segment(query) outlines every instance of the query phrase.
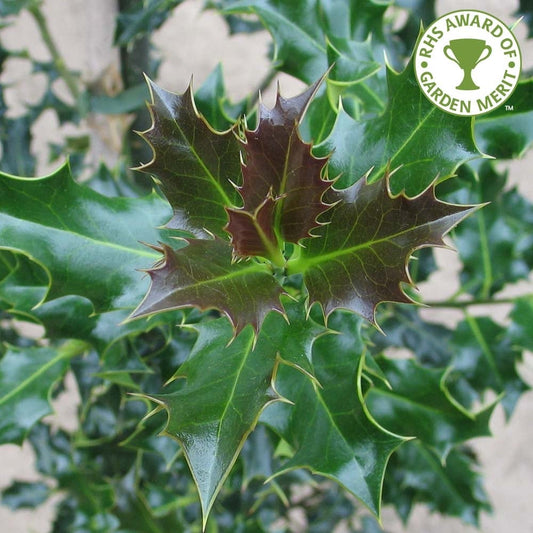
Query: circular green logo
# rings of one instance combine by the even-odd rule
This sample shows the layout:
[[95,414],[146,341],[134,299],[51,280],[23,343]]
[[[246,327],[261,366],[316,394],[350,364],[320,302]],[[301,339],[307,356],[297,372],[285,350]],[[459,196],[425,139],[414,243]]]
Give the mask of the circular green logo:
[[460,10],[442,16],[430,25],[419,40],[414,55],[416,77],[421,88],[427,98],[440,109],[455,115],[472,116],[487,113],[503,104],[511,95],[517,85],[521,70],[521,55],[518,43],[512,32],[502,21],[487,13],[475,10]]

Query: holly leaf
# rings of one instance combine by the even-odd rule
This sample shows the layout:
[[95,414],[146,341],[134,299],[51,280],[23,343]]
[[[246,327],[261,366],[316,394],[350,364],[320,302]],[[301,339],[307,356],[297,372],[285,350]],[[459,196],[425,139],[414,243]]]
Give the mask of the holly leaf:
[[[177,439],[183,447],[199,492],[204,521],[204,526],[215,498],[237,457],[248,435],[252,431],[261,412],[267,404],[279,398],[272,385],[277,364],[277,349],[260,335],[255,344],[253,331],[247,329],[235,337],[232,325],[225,318],[201,323],[196,326],[198,338],[187,361],[180,367],[174,378],[183,378],[187,381],[179,391],[150,396],[168,411],[168,422],[163,433]],[[269,331],[271,322],[267,321],[263,329]]]
[[456,516],[465,522],[479,527],[479,516],[481,511],[491,511],[491,505],[482,486],[478,463],[471,450],[465,447],[458,447],[450,452],[445,463],[430,449],[417,440],[405,443],[392,457],[385,480],[384,493],[384,501],[395,506],[405,524],[414,504],[423,502],[432,510],[447,515]]
[[294,453],[275,475],[279,475],[294,469],[305,468],[336,481],[360,500],[377,516],[380,509],[381,490],[385,468],[391,453],[403,442],[402,438],[382,430],[368,418],[363,404],[360,387],[363,345],[360,335],[361,321],[357,316],[339,312],[330,318],[331,328],[339,334],[323,336],[316,341],[313,352],[313,363],[320,387],[291,367],[280,366],[276,382],[278,391],[294,404],[278,403],[269,406],[260,420],[273,428],[291,447]]
[[444,246],[443,236],[476,207],[443,203],[435,198],[434,187],[430,187],[414,199],[409,199],[402,193],[393,197],[389,189],[389,176],[370,185],[364,178],[347,189],[335,192],[339,201],[327,212],[327,224],[322,228],[320,238],[307,239],[299,257],[288,262],[288,272],[303,272],[304,280],[309,296],[309,304],[319,303],[327,317],[336,308],[345,308],[354,311],[375,324],[375,309],[381,301],[412,302],[401,287],[402,283],[411,283],[407,267],[409,257],[415,249],[430,246]]
[[428,101],[419,88],[411,60],[404,70],[398,74],[388,68],[387,73],[389,100],[385,111],[378,117],[360,121],[354,119],[341,108],[331,135],[313,150],[318,155],[331,154],[328,173],[332,176],[342,175],[336,186],[340,188],[349,186],[373,168],[372,182],[382,178],[389,168],[398,168],[391,183],[393,192],[404,190],[410,196],[415,196],[427,188],[438,175],[440,181],[452,176],[459,165],[481,155],[472,136],[472,119],[452,115],[443,111]]
[[533,296],[529,296],[516,299],[515,304],[510,316],[512,320],[510,328],[509,334],[513,341],[513,345],[532,351],[533,351],[533,332],[531,326],[533,322]]
[[453,351],[450,344],[453,331],[442,324],[429,322],[421,318],[418,309],[401,305],[393,307],[392,312],[386,314],[380,322],[382,332],[376,331],[372,338],[373,348],[376,352],[381,351],[390,346],[409,349],[423,366],[428,366],[432,368],[443,368],[448,366],[453,358]]
[[125,46],[145,35],[154,31],[162,25],[172,12],[174,8],[180,4],[184,0],[147,0],[139,3],[131,4],[129,6],[136,6],[127,11],[119,13],[117,17],[114,39],[116,46]]
[[392,360],[381,357],[378,362],[386,377],[390,388],[380,382],[368,390],[365,400],[371,413],[382,426],[390,431],[407,436],[417,437],[427,446],[435,451],[443,462],[454,446],[471,438],[490,435],[489,420],[495,405],[494,403],[474,415],[464,408],[450,395],[446,383],[450,370],[424,368],[412,360]]
[[257,15],[265,27],[272,35],[275,45],[274,61],[280,69],[308,83],[315,80],[325,72],[328,67],[326,39],[365,41],[371,33],[379,41],[383,36],[381,24],[387,6],[371,0],[360,0],[350,3],[336,2],[322,3],[319,8],[313,0],[294,0],[290,2],[284,2],[277,0],[241,0],[229,5],[224,12],[230,14],[252,14]]
[[[333,39],[328,41],[328,61],[332,68],[327,82],[328,96],[332,106],[337,110],[340,97],[344,108],[351,116],[359,119],[373,117],[383,112],[385,108],[387,85],[383,65],[374,60],[375,52],[372,47],[371,37],[370,36],[363,42],[341,39]],[[314,138],[317,143],[324,138]]]
[[92,302],[97,312],[123,308],[134,308],[146,290],[140,273],[135,271],[158,259],[159,255],[147,248],[138,241],[153,242],[163,237],[155,227],[162,224],[168,212],[166,204],[155,193],[141,199],[119,198],[107,198],[86,187],[78,185],[72,180],[69,167],[65,165],[52,174],[42,178],[22,178],[0,173],[0,249],[25,255],[44,269],[48,277],[47,300],[69,295],[81,296]]
[[228,209],[229,223],[226,229],[231,233],[233,245],[238,255],[262,255],[271,258],[280,247],[276,241],[278,235],[286,241],[295,243],[311,235],[310,231],[319,225],[316,218],[330,207],[321,199],[332,183],[321,178],[327,159],[318,159],[311,155],[311,145],[302,141],[298,131],[298,126],[309,103],[321,83],[322,78],[298,96],[286,100],[278,92],[275,105],[271,110],[260,104],[258,127],[253,131],[245,131],[243,177],[242,186],[238,189],[243,201],[243,209]]
[[238,205],[239,195],[234,185],[241,177],[240,144],[233,129],[220,133],[213,130],[202,116],[196,110],[190,85],[183,94],[179,95],[167,92],[148,79],[152,100],[149,108],[152,118],[152,127],[140,134],[152,148],[154,156],[151,161],[143,165],[138,169],[153,175],[173,208],[174,215],[167,227],[188,231],[197,236],[206,237],[206,231],[224,238],[228,236],[223,229],[227,221],[226,207]]
[[232,248],[228,242],[216,239],[189,239],[187,247],[177,250],[173,249],[167,245],[163,245],[158,250],[164,254],[164,259],[152,269],[147,271],[152,281],[149,292],[134,312],[132,318],[150,315],[157,312],[186,307],[195,306],[203,310],[213,308],[220,310],[229,318],[237,333],[250,323],[257,332],[267,314],[272,310],[284,312],[279,299],[283,291],[265,263],[249,262],[233,263]]
[[506,106],[500,106],[491,112],[475,119],[475,136],[481,150],[491,156],[501,159],[509,159],[521,157],[531,145],[533,141],[533,79],[530,78],[519,82],[513,93],[506,102]]
[[510,417],[520,396],[530,388],[520,377],[515,366],[522,360],[522,351],[513,346],[513,340],[507,333],[507,328],[503,328],[488,317],[477,317],[469,316],[466,320],[459,323],[455,329],[452,340],[452,345],[455,356],[453,363],[454,370],[458,372],[460,377],[465,379],[476,393],[476,400],[481,401],[486,390],[491,390],[502,396],[501,403],[505,411],[506,417]]
[[62,378],[69,366],[65,352],[51,348],[23,348],[10,347],[0,361],[0,444],[13,443],[22,444],[32,426],[39,420],[52,412],[49,402],[52,387]]
[[244,115],[248,103],[247,99],[241,101],[236,104],[232,104],[228,99],[223,77],[222,65],[219,63],[213,70],[199,89],[195,93],[194,98],[195,104],[198,110],[211,126],[213,128],[218,131],[225,130],[231,127],[235,122],[238,117]]
[[[485,208],[459,226],[454,233],[454,243],[459,253],[463,266],[460,277],[463,288],[469,292],[485,298],[501,290],[506,284],[527,278],[533,266],[533,204],[521,195],[516,187],[506,190],[507,172],[500,173],[488,162],[481,166],[477,174],[472,174],[462,177],[463,187],[459,192],[451,197],[462,202],[490,202]],[[480,269],[480,256],[482,261]]]
[[9,507],[12,511],[25,508],[35,508],[45,502],[51,494],[51,489],[44,482],[35,482],[15,481],[8,487],[2,491],[2,504]]

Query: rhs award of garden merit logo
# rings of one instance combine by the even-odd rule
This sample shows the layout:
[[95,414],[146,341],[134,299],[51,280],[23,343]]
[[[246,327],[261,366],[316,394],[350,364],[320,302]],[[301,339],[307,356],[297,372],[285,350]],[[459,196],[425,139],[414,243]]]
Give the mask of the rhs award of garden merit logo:
[[460,10],[445,15],[430,25],[419,40],[415,53],[415,70],[418,83],[428,99],[441,109],[454,115],[472,116],[486,113],[500,106],[510,97],[518,82],[521,69],[521,56],[518,43],[512,32],[502,21],[487,13],[474,10]]

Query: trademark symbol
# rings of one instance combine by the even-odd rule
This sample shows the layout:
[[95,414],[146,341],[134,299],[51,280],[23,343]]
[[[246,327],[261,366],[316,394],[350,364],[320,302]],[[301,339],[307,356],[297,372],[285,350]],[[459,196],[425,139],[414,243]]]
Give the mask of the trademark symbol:
[[512,111],[514,110],[514,106],[512,105],[505,105],[505,110],[508,111]]

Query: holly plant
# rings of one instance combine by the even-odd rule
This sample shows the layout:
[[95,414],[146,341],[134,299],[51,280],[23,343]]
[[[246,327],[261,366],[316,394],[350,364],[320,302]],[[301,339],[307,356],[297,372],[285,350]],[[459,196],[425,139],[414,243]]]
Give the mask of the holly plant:
[[[486,155],[505,157],[524,152],[531,142],[531,79],[522,80],[510,101],[516,112],[506,114],[500,109],[477,119],[447,114],[428,101],[418,87],[409,56],[418,37],[419,22],[434,19],[432,3],[408,12],[402,31],[392,30],[389,5],[371,1],[354,2],[246,0],[210,3],[226,17],[232,31],[254,32],[262,25],[273,35],[273,66],[309,84],[300,95],[286,98],[278,91],[274,106],[254,105],[255,96],[234,105],[226,97],[220,68],[195,92],[171,93],[148,78],[150,127],[141,133],[149,156],[136,170],[153,177],[153,191],[144,194],[130,172],[99,168],[87,182],[78,182],[69,161],[49,175],[39,178],[0,174],[0,304],[4,342],[0,364],[0,443],[32,443],[44,482],[16,482],[4,491],[4,502],[14,508],[36,506],[57,489],[63,494],[52,532],[293,531],[289,510],[297,504],[305,511],[308,532],[330,530],[341,522],[352,531],[377,531],[382,502],[393,504],[405,521],[415,502],[475,524],[488,506],[468,439],[489,435],[490,416],[499,401],[509,417],[526,386],[515,367],[533,343],[529,322],[533,314],[532,295],[504,301],[493,298],[506,285],[528,276],[532,266],[533,206],[514,189],[505,189],[506,177]],[[451,231],[462,262],[461,292],[435,305],[463,309],[465,319],[454,327],[424,320],[415,287],[437,269],[430,248],[450,245],[443,237]],[[180,2],[148,2],[153,18],[131,8],[119,17],[116,40],[119,47],[145,39]],[[43,417],[51,412],[49,400],[61,392],[66,375],[73,375],[81,400],[76,431],[54,430]],[[478,304],[513,303],[510,328],[468,311]],[[21,320],[43,325],[46,337],[33,342],[17,329]],[[394,357],[393,348],[407,349],[408,357]],[[495,391],[498,401],[485,400],[486,391]],[[366,508],[363,523],[353,521]],[[56,489],[45,480],[56,478]]]

